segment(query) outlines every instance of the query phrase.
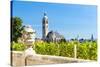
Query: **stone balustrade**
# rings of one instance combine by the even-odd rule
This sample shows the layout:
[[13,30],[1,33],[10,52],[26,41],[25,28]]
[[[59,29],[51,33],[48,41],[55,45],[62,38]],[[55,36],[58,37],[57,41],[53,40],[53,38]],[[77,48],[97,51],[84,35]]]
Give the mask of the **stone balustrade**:
[[66,57],[57,56],[45,55],[40,55],[38,54],[30,56],[24,57],[24,56],[23,52],[17,51],[13,51],[11,52],[12,56],[12,66],[21,66],[30,65],[28,66],[32,65],[43,64],[52,64],[65,63],[73,63],[86,62],[94,62],[90,60],[77,59]]

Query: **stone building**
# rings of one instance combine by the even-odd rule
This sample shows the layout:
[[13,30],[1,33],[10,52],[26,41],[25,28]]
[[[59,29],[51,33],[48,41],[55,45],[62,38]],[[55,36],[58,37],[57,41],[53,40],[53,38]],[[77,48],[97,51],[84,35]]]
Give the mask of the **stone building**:
[[52,42],[61,42],[63,40],[64,41],[65,40],[63,36],[58,33],[59,32],[50,31],[47,36],[47,41]]
[[44,15],[42,22],[42,39],[45,40],[48,33],[48,18],[45,12]]
[[48,28],[48,18],[45,12],[42,20],[42,40],[52,42],[58,42],[62,40],[65,40],[65,38],[57,32],[51,31],[49,33]]

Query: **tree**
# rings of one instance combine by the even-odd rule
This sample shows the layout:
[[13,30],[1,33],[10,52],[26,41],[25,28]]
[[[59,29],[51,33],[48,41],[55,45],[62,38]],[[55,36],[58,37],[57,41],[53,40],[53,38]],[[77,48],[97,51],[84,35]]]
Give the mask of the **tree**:
[[62,35],[61,34],[62,38],[60,41],[61,42],[66,42],[66,40],[64,36]]
[[22,25],[23,21],[18,17],[12,17],[11,20],[11,43],[13,41],[17,42],[18,38],[21,37],[22,33],[20,32],[23,30]]

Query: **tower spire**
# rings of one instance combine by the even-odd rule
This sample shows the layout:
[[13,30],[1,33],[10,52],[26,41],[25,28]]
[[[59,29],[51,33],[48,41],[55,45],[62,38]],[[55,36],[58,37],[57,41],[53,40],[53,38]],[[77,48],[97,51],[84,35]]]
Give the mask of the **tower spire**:
[[91,36],[91,40],[93,41],[94,40],[93,33]]
[[46,16],[46,12],[44,12],[44,16]]

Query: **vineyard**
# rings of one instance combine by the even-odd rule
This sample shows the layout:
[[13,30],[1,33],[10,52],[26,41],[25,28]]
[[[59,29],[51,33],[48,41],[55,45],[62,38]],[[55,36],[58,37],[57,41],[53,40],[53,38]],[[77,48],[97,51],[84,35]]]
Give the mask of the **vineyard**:
[[[76,50],[77,56],[76,57],[80,59],[86,59],[93,60],[97,60],[97,42],[95,41],[87,41],[80,43],[82,42],[76,41],[68,41],[66,42],[55,43],[51,42],[35,42],[35,44],[33,44],[33,48],[36,52],[38,54],[46,55],[50,55],[61,56],[74,58],[74,47],[76,44],[77,52]],[[11,50],[20,51],[26,50],[25,49],[25,45],[21,43],[17,43],[13,42],[11,48]]]

